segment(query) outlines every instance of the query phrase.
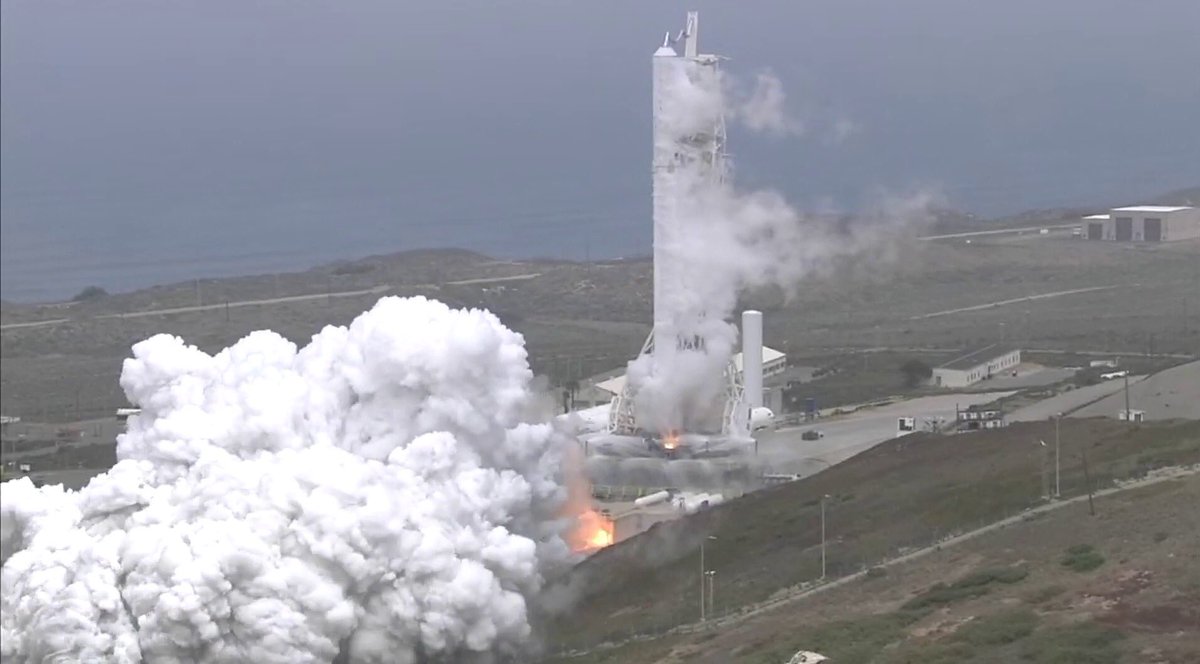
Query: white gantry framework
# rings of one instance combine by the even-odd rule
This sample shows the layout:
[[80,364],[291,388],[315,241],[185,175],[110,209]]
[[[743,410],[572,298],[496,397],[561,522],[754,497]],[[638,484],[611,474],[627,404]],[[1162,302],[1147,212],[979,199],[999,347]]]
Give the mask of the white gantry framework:
[[[740,373],[732,360],[727,365],[722,376],[724,387],[722,395],[723,406],[721,434],[728,436],[733,434],[748,435],[750,431],[750,417],[749,408],[744,396],[744,387]],[[635,389],[631,382],[627,380],[618,395],[614,398],[609,411],[608,433],[631,436],[650,434],[659,434],[664,432],[646,432],[638,425],[635,409]],[[651,355],[653,351],[653,333],[644,344],[640,355]]]
[[[659,372],[673,362],[675,353],[707,353],[709,349],[702,332],[706,311],[681,312],[667,303],[688,289],[686,256],[679,255],[680,235],[692,232],[681,209],[685,197],[693,195],[698,186],[719,185],[727,176],[726,128],[724,115],[718,103],[711,108],[692,108],[686,102],[686,88],[704,91],[720,100],[720,56],[698,53],[698,12],[688,12],[685,28],[673,38],[669,33],[653,58],[653,213],[654,327],[641,352],[651,357],[653,367]],[[723,373],[723,398],[722,434],[748,434],[750,425],[740,375],[731,360]],[[609,432],[623,435],[660,434],[666,432],[644,432],[638,424],[635,407],[636,385],[628,380],[610,408]],[[675,49],[682,46],[682,55]]]

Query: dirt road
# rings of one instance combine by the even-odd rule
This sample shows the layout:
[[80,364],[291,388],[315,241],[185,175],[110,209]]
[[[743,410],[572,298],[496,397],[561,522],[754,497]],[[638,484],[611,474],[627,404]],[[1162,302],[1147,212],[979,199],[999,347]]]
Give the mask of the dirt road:
[[909,320],[919,320],[940,317],[960,313],[983,310],[1017,303],[1047,299],[1076,294],[1101,291],[1124,287],[1120,285],[1109,285],[1052,292],[1032,295],[959,308],[912,316]]
[[[315,293],[271,298],[212,303],[125,313],[107,314],[95,317],[99,319],[129,319],[214,310],[261,306],[327,299],[381,295],[393,289],[391,284],[383,284],[367,289],[326,293]],[[486,284],[523,281],[540,277],[541,272],[501,277],[491,277],[443,282],[442,286],[482,285]],[[0,331],[51,326],[72,322],[68,317],[48,320],[6,324],[0,325]],[[418,284],[404,286],[406,290],[439,287],[439,284]]]

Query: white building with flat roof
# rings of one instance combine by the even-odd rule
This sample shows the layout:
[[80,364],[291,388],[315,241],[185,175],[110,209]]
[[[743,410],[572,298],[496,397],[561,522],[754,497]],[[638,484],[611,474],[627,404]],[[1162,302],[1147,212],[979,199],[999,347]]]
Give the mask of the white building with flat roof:
[[1109,224],[1112,216],[1108,214],[1096,214],[1083,217],[1083,237],[1089,240],[1104,240],[1104,234],[1105,226]]
[[1132,242],[1164,242],[1200,238],[1200,208],[1184,206],[1168,206],[1144,205],[1113,208],[1108,214],[1091,215],[1083,218],[1084,236],[1090,240],[1098,240]]
[[995,375],[1014,370],[1021,362],[1020,349],[993,344],[964,354],[933,369],[932,382],[937,387],[966,387]]

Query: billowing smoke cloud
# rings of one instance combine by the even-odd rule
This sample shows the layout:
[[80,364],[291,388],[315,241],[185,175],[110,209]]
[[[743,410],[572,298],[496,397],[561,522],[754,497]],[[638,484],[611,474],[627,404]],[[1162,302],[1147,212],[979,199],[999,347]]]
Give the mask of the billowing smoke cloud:
[[568,557],[558,518],[563,501],[560,440],[548,424],[528,424],[531,380],[522,339],[487,312],[454,310],[430,300],[386,298],[346,327],[327,327],[302,349],[272,332],[256,332],[213,357],[166,334],[138,343],[120,378],[130,400],[143,409],[118,441],[118,464],[77,493],[54,487],[35,488],[26,478],[3,487],[0,646],[4,661],[205,662],[374,662],[489,661],[497,655],[520,653],[530,639],[526,601],[540,589],[545,571]]
[[786,113],[786,97],[782,83],[777,76],[769,72],[763,72],[756,76],[755,85],[748,99],[732,105],[732,116],[750,130],[778,136],[799,135],[804,131],[803,123]]
[[[739,294],[749,288],[776,286],[790,292],[805,278],[829,273],[850,261],[880,265],[892,260],[914,226],[929,220],[930,194],[883,199],[876,208],[862,213],[851,221],[801,214],[775,191],[740,191],[725,166],[711,156],[712,137],[727,117],[753,129],[782,135],[799,129],[783,110],[785,95],[777,78],[762,74],[749,98],[737,99],[727,78],[714,69],[680,58],[655,58],[656,139],[655,212],[665,227],[656,228],[656,276],[666,284],[656,302],[656,325],[666,319],[680,338],[704,338],[706,352],[656,352],[656,358],[640,357],[629,366],[629,376],[636,388],[639,421],[661,431],[682,426],[690,430],[710,430],[720,422],[721,375],[737,345],[737,328],[727,322],[734,314]],[[658,168],[662,155],[675,155],[668,168]]]

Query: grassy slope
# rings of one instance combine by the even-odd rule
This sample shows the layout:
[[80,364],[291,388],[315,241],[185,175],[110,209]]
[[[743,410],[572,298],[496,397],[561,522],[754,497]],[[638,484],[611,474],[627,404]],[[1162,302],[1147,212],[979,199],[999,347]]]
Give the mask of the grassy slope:
[[[1036,438],[1052,439],[1052,424],[1016,425],[1001,431],[946,437],[915,435],[881,445],[823,473],[795,483],[752,494],[694,517],[657,527],[649,533],[597,555],[576,569],[573,581],[582,594],[574,612],[558,620],[550,629],[554,648],[577,648],[694,621],[698,610],[698,543],[703,537],[716,536],[706,547],[706,566],[719,572],[719,613],[765,599],[781,588],[818,578],[820,571],[819,536],[819,497],[828,494],[828,574],[837,576],[856,571],[905,549],[920,547],[948,534],[970,530],[1017,513],[1039,502],[1041,491],[1041,457]],[[1086,450],[1094,481],[1101,486],[1160,464],[1200,462],[1200,422],[1131,426],[1102,420],[1065,421],[1062,430],[1062,486],[1064,495],[1078,495],[1085,489],[1080,454]]]
[[[1024,346],[1122,351],[1200,352],[1200,298],[1193,290],[1200,273],[1200,242],[1176,243],[1151,250],[1077,241],[1031,238],[962,242],[916,243],[898,262],[872,267],[857,265],[830,276],[809,278],[789,300],[758,293],[746,301],[766,310],[766,341],[796,357],[837,358],[861,348],[881,346],[956,349],[1004,339]],[[606,265],[560,263],[498,263],[464,252],[428,252],[360,261],[352,267],[327,267],[294,275],[272,276],[201,282],[202,302],[358,289],[388,283],[393,294],[425,294],[458,306],[485,306],[526,336],[534,369],[562,381],[620,366],[636,353],[649,327],[651,270],[648,260]],[[158,332],[177,334],[207,350],[218,350],[254,330],[270,328],[300,343],[327,324],[344,324],[373,303],[377,295],[326,299],[128,319],[96,319],[95,315],[196,303],[195,284],[182,284],[118,296],[70,308],[42,311],[41,317],[74,319],[60,326],[6,330],[0,338],[0,407],[5,413],[62,420],[107,414],[125,402],[116,384],[121,364],[132,343]],[[1117,283],[1122,289],[1044,300],[929,319],[912,319],[914,315],[1045,292]],[[881,374],[871,365],[858,385],[834,386],[816,395],[824,406],[839,400],[885,396],[895,389],[899,373]],[[537,279],[499,284],[445,285],[447,281],[540,272]],[[6,322],[31,313],[25,308],[3,314]]]
[[[1200,510],[1200,478],[1194,476],[1099,499],[1095,518],[1080,503],[888,570],[887,574],[862,580],[723,628],[655,640],[563,660],[579,664],[665,662],[720,663],[733,661],[768,664],[783,663],[798,649],[818,650],[840,664],[867,662],[901,663],[1004,662],[1064,663],[1149,662],[1184,664],[1200,660]],[[1091,546],[1101,559],[1100,566],[1080,572],[1063,565],[1070,553]]]

